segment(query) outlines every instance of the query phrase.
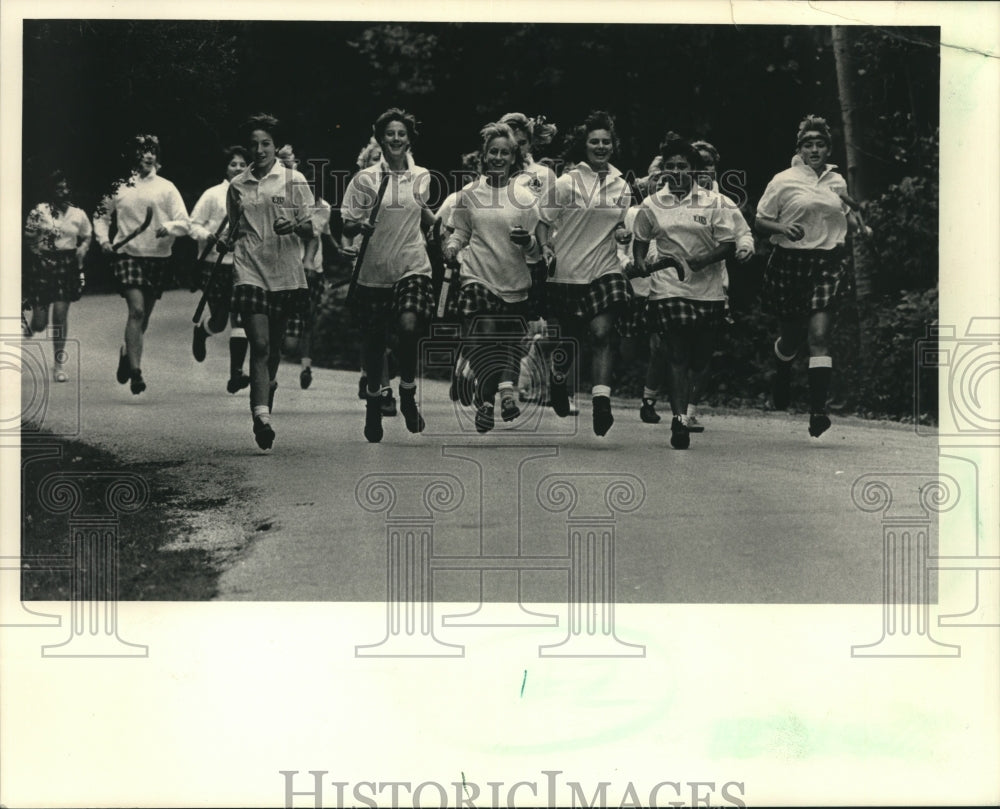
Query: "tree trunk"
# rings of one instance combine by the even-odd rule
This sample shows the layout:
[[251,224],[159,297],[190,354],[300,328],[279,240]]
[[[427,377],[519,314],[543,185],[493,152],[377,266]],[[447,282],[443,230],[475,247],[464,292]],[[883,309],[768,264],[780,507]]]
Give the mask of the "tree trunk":
[[[868,179],[861,150],[862,129],[854,85],[857,74],[853,50],[854,37],[852,28],[843,26],[833,26],[832,38],[847,162],[846,177],[849,193],[858,202],[866,202],[869,192]],[[870,353],[868,331],[864,322],[864,301],[871,293],[871,281],[869,257],[857,237],[851,237],[855,282],[855,298],[853,307],[847,307],[845,314],[850,323],[845,325],[853,331],[855,339],[853,344],[859,355],[849,358],[849,364],[856,366]]]
[[[869,193],[868,173],[864,164],[864,157],[860,147],[862,142],[862,126],[856,101],[854,84],[857,73],[853,50],[853,35],[851,27],[833,26],[832,37],[847,162],[846,177],[850,195],[859,202],[867,201]],[[859,300],[868,297],[871,287],[867,258],[859,249],[857,239],[853,239],[855,266],[856,293]]]

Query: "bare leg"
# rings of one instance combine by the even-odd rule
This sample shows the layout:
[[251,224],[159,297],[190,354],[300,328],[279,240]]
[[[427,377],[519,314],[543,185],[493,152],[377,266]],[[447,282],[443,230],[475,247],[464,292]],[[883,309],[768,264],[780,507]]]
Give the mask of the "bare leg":
[[589,326],[589,335],[592,348],[591,371],[593,385],[610,386],[612,377],[613,359],[613,349],[612,340],[614,316],[611,312],[604,312],[591,319]]
[[243,315],[244,326],[249,340],[250,356],[249,366],[251,379],[250,390],[250,405],[252,410],[256,407],[267,406],[269,398],[269,390],[270,380],[269,363],[271,350],[269,320],[266,314],[255,313],[248,315]]
[[126,354],[130,365],[133,370],[140,370],[143,348],[143,335],[148,324],[148,314],[146,310],[146,298],[141,288],[127,288],[125,292],[125,299],[128,309],[128,316],[124,335],[125,341]]
[[68,315],[70,303],[66,301],[56,301],[52,305],[53,345],[55,361],[57,365],[61,365],[65,360],[65,346],[68,333]]
[[49,320],[49,308],[47,304],[45,305],[33,305],[30,327],[33,334],[39,333],[43,331],[47,328]]

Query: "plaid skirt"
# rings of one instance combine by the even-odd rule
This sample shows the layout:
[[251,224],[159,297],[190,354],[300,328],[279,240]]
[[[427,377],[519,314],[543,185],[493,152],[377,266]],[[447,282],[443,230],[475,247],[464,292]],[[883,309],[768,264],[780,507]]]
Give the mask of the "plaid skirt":
[[272,321],[286,320],[300,314],[308,304],[308,289],[301,288],[289,290],[273,291],[247,284],[234,285],[230,306],[231,311],[240,314],[244,323],[251,314],[264,314]]
[[850,282],[850,255],[844,247],[831,250],[798,250],[776,247],[770,256],[764,278],[762,293],[762,300],[765,309],[782,320],[793,320],[807,318],[813,311],[821,311],[834,307],[840,295],[844,293]]
[[120,255],[116,260],[114,266],[114,272],[120,295],[124,296],[126,290],[132,288],[140,288],[149,293],[157,300],[161,297],[165,286],[170,280],[171,258],[137,257],[126,255]]
[[558,318],[583,318],[589,320],[608,310],[624,310],[633,296],[630,285],[624,275],[618,272],[612,272],[601,276],[588,284],[573,284],[549,282],[546,288],[546,296],[549,315]]
[[627,310],[620,315],[616,322],[616,330],[621,337],[640,337],[649,334],[647,309],[648,305],[648,296],[634,295]]
[[449,303],[448,314],[452,316],[457,315],[464,319],[468,319],[478,315],[510,315],[525,316],[528,311],[528,300],[512,303],[505,301],[493,292],[484,284],[477,282],[471,282],[462,286],[457,295]]
[[220,311],[228,311],[233,289],[233,266],[229,264],[223,264],[219,265],[213,279],[213,272],[216,268],[215,262],[203,261],[201,265],[201,280],[200,287],[204,292],[210,311],[214,314]]
[[675,328],[685,326],[717,327],[723,322],[725,315],[725,300],[705,301],[673,297],[648,301],[647,321],[650,331],[664,334]]
[[31,256],[31,271],[23,280],[23,288],[22,298],[33,306],[46,306],[54,302],[67,302],[79,300],[81,294],[77,261],[75,250],[61,250]]
[[391,288],[368,287],[361,284],[356,286],[351,305],[352,310],[360,325],[365,326],[377,323],[387,323],[398,318],[403,312],[415,312],[421,320],[430,321],[436,310],[436,302],[431,277],[423,275],[410,275],[401,279]]

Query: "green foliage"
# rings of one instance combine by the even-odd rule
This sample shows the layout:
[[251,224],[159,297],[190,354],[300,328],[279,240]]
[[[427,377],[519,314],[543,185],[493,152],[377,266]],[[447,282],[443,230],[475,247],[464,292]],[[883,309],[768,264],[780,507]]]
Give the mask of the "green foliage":
[[879,198],[862,206],[866,221],[873,231],[873,237],[864,247],[870,264],[873,293],[885,295],[901,289],[926,289],[938,283],[938,205],[937,132],[932,135],[911,141],[903,135],[897,136],[896,160],[911,164],[918,172],[890,185]]
[[423,32],[401,24],[383,24],[365,29],[358,38],[347,43],[368,61],[371,68],[370,81],[372,90],[379,93],[410,95],[424,95],[435,91],[435,56],[438,45],[438,35],[431,33]]

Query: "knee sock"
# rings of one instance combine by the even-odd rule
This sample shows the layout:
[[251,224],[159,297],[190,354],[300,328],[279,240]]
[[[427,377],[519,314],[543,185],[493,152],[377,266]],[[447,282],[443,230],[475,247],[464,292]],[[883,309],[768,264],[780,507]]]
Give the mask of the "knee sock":
[[210,315],[206,314],[201,321],[200,326],[208,336],[212,336],[225,330],[225,323],[220,329],[216,330],[212,328]]
[[832,358],[828,356],[814,356],[809,358],[808,376],[810,403],[810,412],[814,414],[822,414],[826,412],[826,404],[832,372]]
[[230,364],[231,376],[237,376],[242,370],[246,357],[248,349],[248,341],[244,329],[239,327],[235,327],[231,329],[230,344]]

